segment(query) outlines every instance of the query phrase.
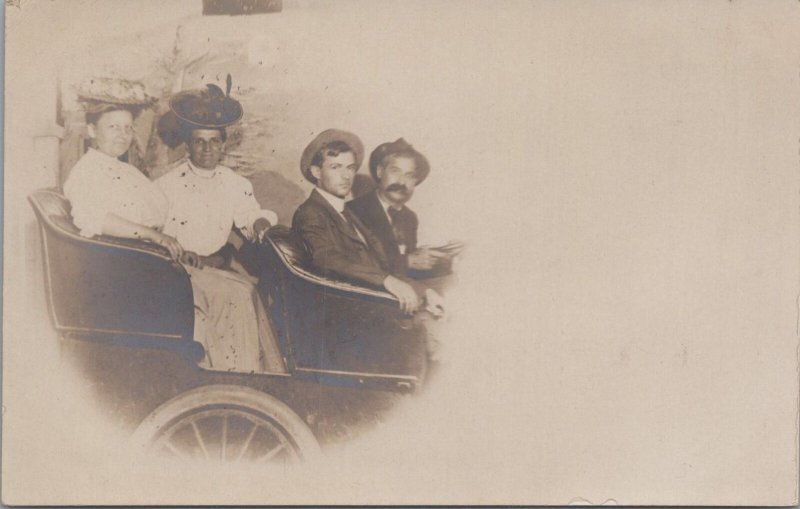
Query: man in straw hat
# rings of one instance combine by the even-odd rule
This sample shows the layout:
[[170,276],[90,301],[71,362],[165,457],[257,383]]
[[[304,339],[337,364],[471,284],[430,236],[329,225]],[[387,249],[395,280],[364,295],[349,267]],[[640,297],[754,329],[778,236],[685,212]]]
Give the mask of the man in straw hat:
[[227,93],[211,83],[205,89],[184,91],[174,96],[170,101],[171,114],[175,116],[179,132],[188,149],[188,159],[183,161],[156,181],[168,198],[171,205],[164,231],[177,238],[186,249],[200,255],[193,263],[220,268],[228,267],[240,244],[228,243],[234,226],[250,241],[260,240],[270,225],[277,223],[277,214],[262,208],[255,198],[251,182],[220,163],[223,155],[227,127],[240,120],[243,114],[241,103],[230,97],[231,79],[228,74]]
[[377,185],[375,190],[351,201],[347,205],[362,222],[378,237],[394,271],[417,279],[438,276],[449,272],[451,262],[461,244],[452,243],[436,248],[425,246],[417,247],[418,217],[406,204],[413,195],[415,187],[424,181],[429,174],[430,168],[427,158],[402,138],[395,141],[381,144],[372,153],[369,160],[370,173]]
[[314,266],[324,274],[345,278],[352,281],[384,288],[398,299],[403,312],[410,314],[418,310],[425,300],[430,313],[441,315],[444,309],[443,301],[437,293],[392,271],[389,260],[378,238],[345,205],[345,199],[350,193],[355,175],[363,161],[364,148],[359,138],[351,133],[335,129],[329,129],[319,134],[304,150],[301,160],[301,170],[305,178],[316,185],[310,196],[296,211],[293,220],[293,229],[301,235],[309,248]]

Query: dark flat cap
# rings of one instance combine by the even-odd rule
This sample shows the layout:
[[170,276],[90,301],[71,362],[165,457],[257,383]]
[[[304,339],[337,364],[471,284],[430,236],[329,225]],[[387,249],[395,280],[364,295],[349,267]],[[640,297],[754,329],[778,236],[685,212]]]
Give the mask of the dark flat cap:
[[377,168],[387,156],[394,155],[414,158],[416,166],[417,180],[418,184],[425,180],[429,174],[430,166],[427,158],[402,138],[392,142],[384,143],[378,146],[371,154],[369,162],[369,168],[373,179],[378,180],[377,173]]
[[[170,99],[170,108],[179,121],[191,128],[206,128],[210,129],[226,127],[240,120],[243,115],[243,109],[240,103],[225,93],[217,86],[213,84],[207,84],[205,89],[181,91]],[[230,92],[230,78],[227,91]]]
[[337,129],[329,129],[320,133],[304,150],[301,159],[300,165],[301,171],[305,178],[311,182],[316,184],[316,179],[312,174],[310,170],[312,160],[319,150],[335,142],[343,142],[353,150],[357,166],[359,169],[364,158],[364,147],[362,142],[355,134],[345,131]]

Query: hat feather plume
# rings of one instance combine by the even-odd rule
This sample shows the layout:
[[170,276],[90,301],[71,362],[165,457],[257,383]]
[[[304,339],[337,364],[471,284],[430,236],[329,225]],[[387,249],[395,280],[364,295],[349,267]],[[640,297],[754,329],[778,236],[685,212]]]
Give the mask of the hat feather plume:
[[224,95],[222,89],[218,86],[214,84],[207,84],[208,92],[209,90],[209,95],[212,97],[224,97]]

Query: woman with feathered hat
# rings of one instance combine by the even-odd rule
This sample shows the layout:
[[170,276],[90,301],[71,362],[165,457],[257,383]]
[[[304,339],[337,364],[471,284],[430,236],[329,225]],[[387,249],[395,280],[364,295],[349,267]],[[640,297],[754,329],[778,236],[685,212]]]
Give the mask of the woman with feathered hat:
[[[130,147],[134,132],[134,118],[143,109],[154,104],[141,83],[114,79],[93,79],[79,88],[78,94],[85,107],[88,134],[92,140],[92,146],[73,168],[64,186],[64,193],[71,203],[73,220],[82,235],[89,237],[100,234],[144,240],[164,246],[175,260],[187,260],[187,253],[178,240],[162,232],[168,214],[168,200],[157,186],[136,168],[120,160]],[[195,308],[195,339],[205,346],[206,354],[200,365],[209,369],[245,372],[285,372],[281,356],[255,289],[250,282],[211,268],[200,269],[184,263],[192,284]]]
[[174,123],[180,138],[187,146],[188,156],[156,181],[169,200],[169,212],[165,232],[175,236],[183,246],[199,255],[198,265],[228,268],[237,249],[229,240],[234,229],[251,242],[259,240],[270,226],[277,223],[277,214],[262,208],[255,197],[251,181],[221,164],[227,135],[226,128],[240,120],[243,114],[241,104],[230,96],[231,78],[229,74],[227,92],[210,83],[204,89],[182,91],[170,99],[170,114],[176,118]]

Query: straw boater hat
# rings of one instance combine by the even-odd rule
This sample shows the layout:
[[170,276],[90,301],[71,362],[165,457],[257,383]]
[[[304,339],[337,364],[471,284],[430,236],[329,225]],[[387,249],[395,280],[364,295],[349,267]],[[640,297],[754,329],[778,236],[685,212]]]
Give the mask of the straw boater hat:
[[372,176],[377,182],[377,168],[381,163],[385,157],[396,154],[402,154],[414,158],[416,164],[417,184],[422,183],[428,175],[430,170],[430,166],[427,158],[415,149],[402,138],[393,142],[385,143],[378,146],[371,154],[369,162],[369,168]]
[[348,145],[354,152],[357,167],[360,168],[362,162],[364,157],[364,147],[362,142],[355,134],[345,131],[337,129],[329,129],[320,133],[304,150],[301,159],[300,165],[301,171],[306,179],[315,184],[317,183],[317,179],[313,175],[310,169],[312,160],[317,152],[324,147],[334,142],[342,142]]
[[76,87],[77,99],[83,106],[87,113],[99,113],[110,110],[108,107],[122,105],[135,114],[155,104],[156,100],[146,93],[144,85],[140,82],[114,78],[92,78],[85,81]]

